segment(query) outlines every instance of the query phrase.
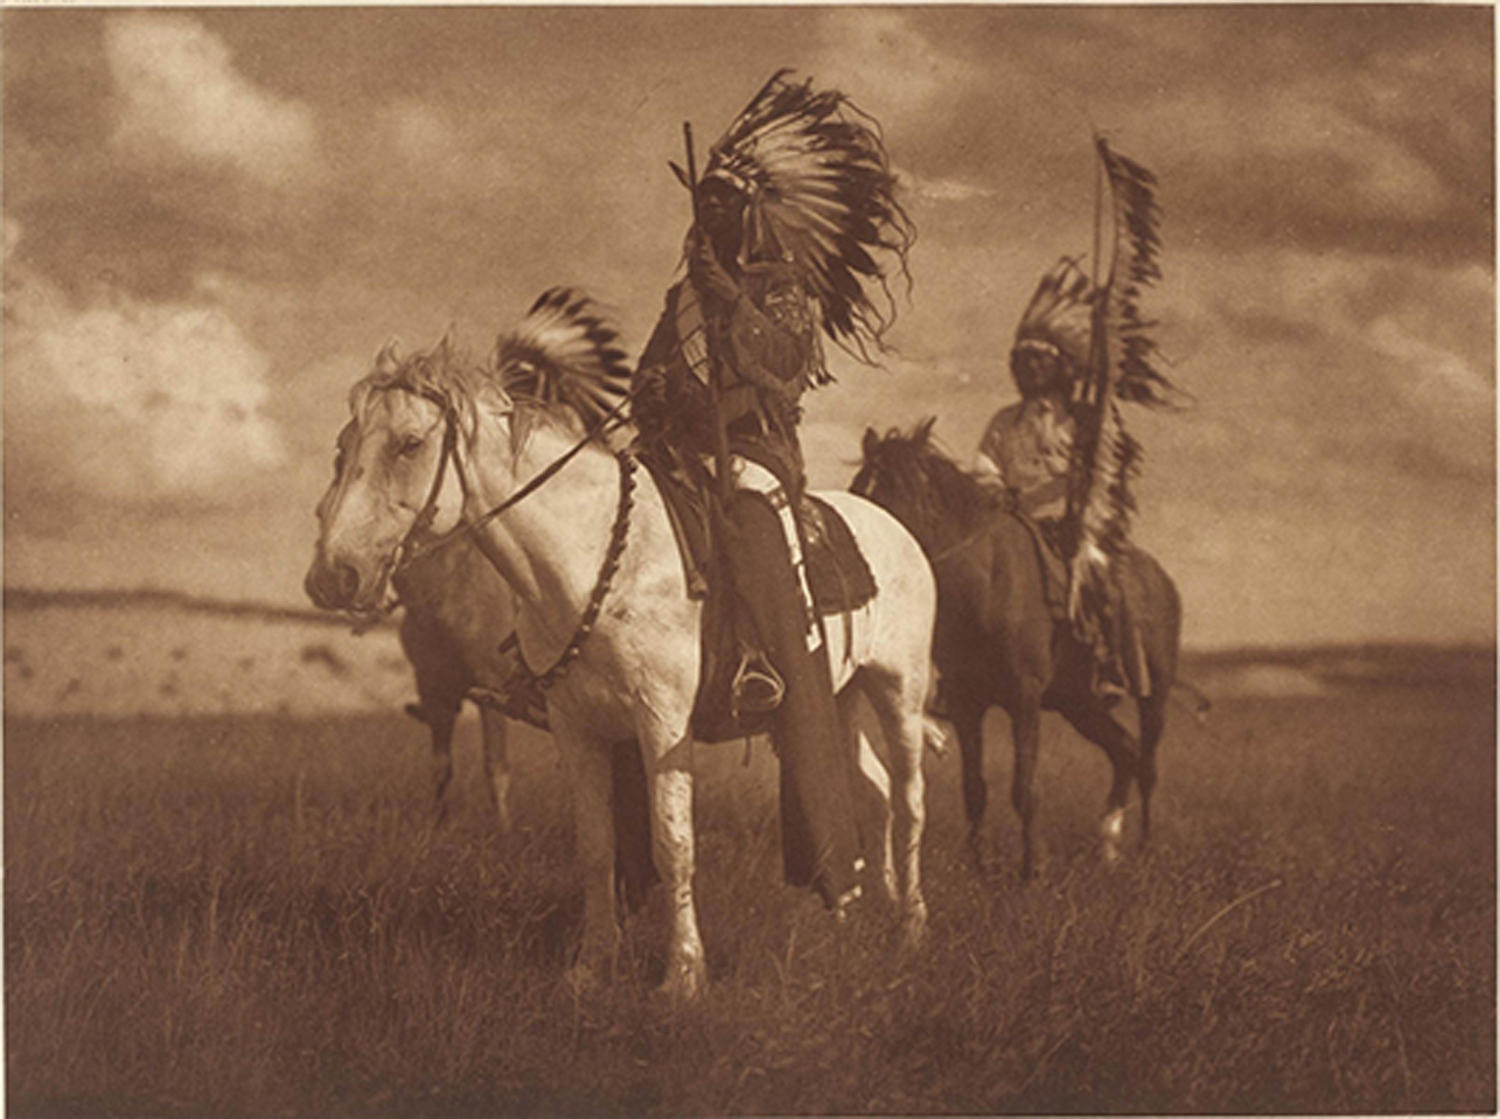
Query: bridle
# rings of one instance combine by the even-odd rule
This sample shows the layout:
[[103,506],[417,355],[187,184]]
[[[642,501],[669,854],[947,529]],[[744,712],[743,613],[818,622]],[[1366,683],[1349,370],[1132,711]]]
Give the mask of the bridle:
[[[417,394],[437,405],[443,413],[444,435],[438,465],[425,500],[413,522],[392,553],[387,578],[392,581],[419,559],[434,553],[492,521],[538,490],[595,440],[625,424],[623,414],[631,400],[627,396],[597,420],[580,440],[543,468],[502,502],[470,520],[461,511],[459,522],[452,528],[424,539],[435,518],[450,459],[467,506],[470,488],[457,452],[458,413],[449,395],[436,389],[422,389]],[[609,544],[588,602],[573,635],[549,669],[534,674],[525,663],[514,631],[500,643],[500,652],[515,650],[516,668],[500,690],[476,689],[475,700],[500,707],[513,716],[537,723],[535,694],[545,691],[563,677],[596,624],[625,548],[634,497],[636,459],[628,451],[614,453],[620,469],[620,494]],[[398,602],[394,599],[359,627],[365,629],[394,610]]]
[[629,402],[628,396],[599,419],[579,441],[537,473],[507,498],[477,517],[468,520],[461,514],[458,524],[442,533],[422,539],[436,517],[438,502],[448,461],[451,459],[467,504],[469,489],[456,449],[457,411],[448,395],[434,389],[425,389],[417,394],[437,404],[442,411],[445,428],[440,461],[424,505],[393,553],[392,578],[417,560],[443,548],[495,519],[524,500],[554,476],[593,441],[625,424],[623,413]]

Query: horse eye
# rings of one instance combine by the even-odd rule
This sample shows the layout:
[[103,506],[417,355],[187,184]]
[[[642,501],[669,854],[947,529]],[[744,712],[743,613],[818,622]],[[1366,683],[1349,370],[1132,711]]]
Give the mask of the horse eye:
[[401,439],[397,447],[397,454],[402,457],[409,457],[415,455],[424,445],[425,441],[422,437],[414,435],[407,435]]

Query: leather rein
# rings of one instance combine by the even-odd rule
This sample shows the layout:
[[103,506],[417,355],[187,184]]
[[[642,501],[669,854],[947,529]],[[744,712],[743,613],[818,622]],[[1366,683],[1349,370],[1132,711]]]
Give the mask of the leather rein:
[[[575,444],[500,503],[473,519],[462,518],[452,529],[422,540],[434,520],[450,459],[467,503],[470,490],[457,454],[457,413],[447,395],[428,389],[418,394],[438,405],[443,414],[444,437],[438,466],[422,508],[393,553],[388,578],[393,579],[417,560],[438,551],[502,515],[543,486],[598,437],[622,426],[628,396],[611,409]],[[516,669],[499,691],[476,688],[470,698],[496,706],[513,716],[539,725],[534,698],[562,678],[596,624],[626,546],[635,483],[636,459],[627,451],[614,454],[620,469],[620,494],[610,540],[591,594],[572,637],[549,669],[539,674],[531,672],[520,652],[517,631],[512,631],[500,644],[501,653],[514,649],[516,656]],[[360,633],[396,608],[396,600],[356,628]]]
[[458,460],[456,451],[457,415],[451,401],[445,394],[428,390],[418,394],[441,407],[445,427],[443,444],[439,465],[423,507],[394,552],[391,572],[392,578],[418,559],[437,551],[495,519],[524,500],[548,481],[598,437],[623,425],[622,412],[629,402],[628,396],[608,412],[573,446],[541,470],[506,499],[472,520],[463,519],[451,529],[424,540],[417,539],[429,529],[437,513],[437,506],[448,463],[451,459],[466,501],[469,495],[468,484]]

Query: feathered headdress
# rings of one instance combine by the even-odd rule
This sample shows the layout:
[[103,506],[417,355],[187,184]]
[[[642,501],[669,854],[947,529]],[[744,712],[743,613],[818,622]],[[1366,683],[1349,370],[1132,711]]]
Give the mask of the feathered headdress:
[[547,290],[536,300],[521,323],[497,340],[495,371],[506,391],[515,397],[571,405],[590,428],[617,409],[629,394],[631,373],[626,352],[620,346],[617,331],[588,296],[571,288],[560,287]]
[[814,91],[810,79],[798,82],[784,69],[771,77],[711,149],[703,180],[725,181],[745,199],[745,247],[763,260],[789,260],[797,265],[810,295],[818,303],[822,327],[834,342],[867,362],[896,315],[888,283],[891,266],[909,279],[906,257],[915,239],[915,228],[895,195],[896,182],[876,123],[837,90]]
[[1144,318],[1139,307],[1142,289],[1160,279],[1160,216],[1154,175],[1138,163],[1114,151],[1102,137],[1095,142],[1107,194],[1101,189],[1101,206],[1107,211],[1108,225],[1101,217],[1096,233],[1098,267],[1108,238],[1109,267],[1099,280],[1091,311],[1089,370],[1077,408],[1079,422],[1069,507],[1077,522],[1077,543],[1071,566],[1069,607],[1076,622],[1085,591],[1098,589],[1089,575],[1125,545],[1135,504],[1130,485],[1140,472],[1142,446],[1124,428],[1119,404],[1124,402],[1166,407],[1177,403],[1178,391],[1153,363],[1158,350],[1149,332],[1154,323]]
[[1094,286],[1074,259],[1064,257],[1044,276],[1023,313],[1016,335],[1015,350],[1023,350],[1029,347],[1040,347],[1054,350],[1069,360],[1076,375],[1088,368],[1093,321]]

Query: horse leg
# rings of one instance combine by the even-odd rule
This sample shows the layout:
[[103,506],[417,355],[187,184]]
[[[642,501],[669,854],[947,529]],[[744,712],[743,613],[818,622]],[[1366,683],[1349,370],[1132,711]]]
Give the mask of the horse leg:
[[428,700],[415,708],[413,715],[428,726],[431,740],[431,773],[434,801],[434,825],[441,826],[447,819],[446,793],[453,775],[452,744],[460,705]]
[[1160,690],[1140,701],[1140,753],[1138,779],[1142,811],[1140,844],[1143,848],[1148,844],[1150,836],[1150,800],[1157,781],[1156,755],[1157,747],[1164,729],[1169,691]]
[[498,710],[485,706],[480,708],[480,720],[484,769],[492,807],[495,813],[499,830],[503,833],[510,832],[513,822],[510,801],[510,777],[508,765],[508,748],[506,720]]
[[577,959],[568,972],[568,981],[577,993],[588,990],[612,975],[620,941],[614,886],[615,847],[611,758],[608,749],[588,741],[567,726],[556,709],[552,713],[553,732],[570,779],[576,838],[576,854],[580,868],[584,897],[584,927]]
[[1019,683],[1017,699],[1010,711],[1014,744],[1014,765],[1011,792],[1012,804],[1022,824],[1022,879],[1027,882],[1034,877],[1037,867],[1034,832],[1034,824],[1038,798],[1034,786],[1039,750],[1042,684],[1038,678],[1025,678]]
[[984,874],[982,831],[987,802],[987,787],[984,772],[983,707],[955,704],[952,709],[952,722],[960,744],[963,795],[968,826],[968,844],[977,873]]
[[666,971],[658,993],[673,1002],[690,1001],[702,993],[707,985],[705,957],[696,915],[693,885],[695,852],[692,811],[693,781],[691,766],[691,739],[686,738],[664,749],[643,736],[641,742],[642,756],[649,778],[652,818],[653,859],[667,893],[670,924]]
[[1100,823],[1101,853],[1105,862],[1112,863],[1119,859],[1125,811],[1130,789],[1139,772],[1141,753],[1136,739],[1104,709],[1096,703],[1086,701],[1076,705],[1064,705],[1061,709],[1064,718],[1087,739],[1102,748],[1110,758],[1114,774],[1105,814]]
[[881,726],[894,788],[891,802],[893,823],[887,834],[891,845],[898,897],[902,910],[902,941],[909,947],[917,947],[925,938],[928,913],[921,887],[920,851],[925,822],[925,788],[923,771],[925,679],[916,679],[924,672],[891,679],[867,669],[867,693]]
[[897,878],[892,821],[892,795],[890,774],[886,765],[876,753],[872,745],[867,723],[860,708],[859,699],[863,689],[851,685],[844,688],[837,696],[838,715],[851,747],[856,750],[857,768],[861,780],[855,791],[861,825],[871,825],[876,833],[872,841],[866,832],[865,850],[867,855],[879,855],[879,879],[887,899],[893,904],[899,903],[901,896]]

